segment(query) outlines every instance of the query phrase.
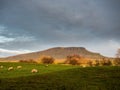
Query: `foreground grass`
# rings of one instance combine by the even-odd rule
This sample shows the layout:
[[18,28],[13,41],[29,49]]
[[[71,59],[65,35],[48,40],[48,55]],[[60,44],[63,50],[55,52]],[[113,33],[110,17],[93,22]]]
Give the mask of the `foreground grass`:
[[[0,63],[0,65],[4,66],[2,67],[4,68],[0,69],[0,78],[12,78],[19,77],[23,76],[21,77],[25,76],[38,75],[42,74],[49,73],[57,71],[65,70],[73,68],[76,68],[80,66],[65,65],[50,65],[47,67],[46,68],[44,64],[40,64],[26,63]],[[38,70],[38,73],[31,73],[31,70],[34,69],[34,68]],[[8,71],[8,68],[12,66],[13,68],[14,66],[14,70],[10,71]],[[21,69],[17,69],[17,66],[22,66],[22,68]]]
[[[36,64],[23,64],[23,66],[27,68],[22,69],[24,70],[19,71],[19,76],[18,74],[14,75],[15,74],[15,70],[9,73],[10,76],[4,76],[4,77],[0,75],[0,90],[120,90],[120,67],[94,67],[82,68],[77,66],[73,66],[55,65],[51,65],[48,67],[42,67],[45,65],[40,65],[36,66]],[[34,74],[34,75],[29,72],[33,67],[39,68],[41,72],[37,73],[39,74]],[[27,75],[25,75],[24,76],[25,70]],[[17,67],[17,64],[13,64],[16,65]],[[14,73],[14,74],[12,74],[10,73]],[[8,63],[6,66],[7,67]],[[43,70],[43,74],[42,72]],[[23,77],[22,75],[23,73]],[[10,66],[10,63],[9,64]]]

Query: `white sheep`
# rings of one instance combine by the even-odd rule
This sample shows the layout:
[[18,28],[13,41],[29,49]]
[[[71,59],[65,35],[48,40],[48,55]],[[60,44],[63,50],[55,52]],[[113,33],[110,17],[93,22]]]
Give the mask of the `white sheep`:
[[85,65],[80,65],[84,68],[88,66]]
[[13,70],[14,68],[13,67],[9,67],[8,70],[9,71]]
[[1,70],[3,67],[4,66],[0,66]]
[[32,69],[31,72],[33,73],[37,73],[39,71],[36,69]]
[[23,67],[21,66],[17,66],[17,69],[21,69]]
[[45,67],[48,67],[48,65],[45,65]]

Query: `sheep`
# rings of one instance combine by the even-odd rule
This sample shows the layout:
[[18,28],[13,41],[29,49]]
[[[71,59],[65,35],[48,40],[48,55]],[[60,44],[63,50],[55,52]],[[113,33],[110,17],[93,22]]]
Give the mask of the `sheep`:
[[13,67],[9,67],[8,70],[9,71],[13,70],[14,68]]
[[21,69],[23,67],[21,66],[17,66],[17,69]]
[[48,67],[48,65],[45,65],[45,67]]
[[31,72],[33,73],[37,73],[39,71],[36,69],[32,69]]
[[80,65],[84,68],[88,66],[85,65]]
[[3,67],[4,66],[0,66],[1,70]]

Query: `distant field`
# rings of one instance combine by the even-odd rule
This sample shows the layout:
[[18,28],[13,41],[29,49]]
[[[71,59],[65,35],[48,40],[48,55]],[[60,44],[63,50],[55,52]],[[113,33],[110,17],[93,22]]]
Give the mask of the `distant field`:
[[[0,65],[1,65],[5,66],[1,69],[0,70],[0,90],[120,90],[120,67],[110,67],[112,66],[106,67],[91,67],[83,68],[78,66],[64,65],[49,65],[48,67],[44,67],[46,66],[42,64],[36,64],[18,63],[6,63],[2,62]],[[31,69],[32,69],[34,68],[38,69],[39,72],[37,73],[31,73]],[[14,68],[14,70],[13,71],[9,71],[7,70],[9,66],[13,66]],[[15,68],[19,65],[20,65],[23,67],[20,69]]]

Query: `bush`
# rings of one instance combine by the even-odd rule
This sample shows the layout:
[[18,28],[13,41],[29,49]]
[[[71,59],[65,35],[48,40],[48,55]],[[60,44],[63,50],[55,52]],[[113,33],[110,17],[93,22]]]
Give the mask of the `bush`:
[[93,60],[92,62],[92,66],[99,66],[99,61],[97,60]]
[[27,63],[38,63],[36,61],[32,59],[27,59],[29,60],[21,60],[18,62]]
[[109,59],[103,58],[103,59],[99,61],[100,66],[108,66],[112,65],[112,63]]
[[54,63],[54,59],[55,60],[53,57],[49,56],[45,56],[41,58],[41,62],[44,64],[50,64]]
[[88,66],[92,66],[92,61],[90,60],[88,60],[86,64]]
[[120,58],[115,58],[113,62],[115,66],[120,66]]
[[79,65],[78,59],[77,61],[74,57],[73,60],[72,58],[69,62],[69,64],[75,65]]
[[65,62],[65,64],[78,65],[80,64],[79,61],[81,58],[79,55],[69,55],[71,56],[67,56],[67,58]]

